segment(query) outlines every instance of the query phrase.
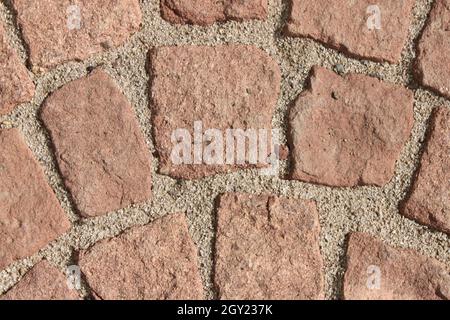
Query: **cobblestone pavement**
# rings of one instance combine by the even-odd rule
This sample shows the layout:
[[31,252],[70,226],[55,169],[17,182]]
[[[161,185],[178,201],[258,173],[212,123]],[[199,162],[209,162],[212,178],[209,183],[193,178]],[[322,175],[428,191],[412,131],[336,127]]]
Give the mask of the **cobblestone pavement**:
[[[0,9],[0,299],[450,299],[450,0],[305,1],[297,0],[113,0],[1,0]],[[210,137],[231,129],[279,132],[281,159],[276,174],[262,174],[267,164],[252,163],[251,152],[241,161],[212,161],[204,155],[218,142]],[[177,131],[189,134],[181,165],[173,159]]]

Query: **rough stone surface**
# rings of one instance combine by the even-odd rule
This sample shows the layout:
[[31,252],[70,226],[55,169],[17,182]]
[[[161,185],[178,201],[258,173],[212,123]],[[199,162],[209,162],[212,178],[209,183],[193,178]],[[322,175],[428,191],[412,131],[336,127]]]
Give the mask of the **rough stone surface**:
[[418,46],[418,59],[417,70],[422,83],[426,86],[431,88],[450,99],[450,9],[450,0],[437,0],[431,12],[428,22]]
[[50,68],[64,62],[75,60],[83,60],[94,54],[99,53],[122,44],[135,32],[139,29],[141,22],[141,12],[138,0],[79,0],[75,1],[69,0],[42,0],[38,1],[20,0],[11,0],[17,13],[17,20],[29,49],[30,60],[34,67]]
[[113,239],[103,240],[86,252],[82,252],[79,261],[80,267],[95,295],[100,299],[116,300],[129,299],[147,300],[151,299],[162,300],[203,299],[203,289],[199,273],[197,261],[197,250],[189,234],[186,220],[184,214],[172,214],[143,227],[137,227]]
[[0,300],[79,300],[80,298],[76,290],[71,290],[68,286],[66,277],[61,272],[44,260],[43,260],[26,273],[19,283],[6,293],[0,297]]
[[141,202],[149,199],[151,195],[151,165],[146,145],[133,111],[131,105],[112,79],[105,73],[99,69],[88,76],[69,83],[52,94],[44,103],[41,116],[50,133],[55,148],[56,158],[65,183],[70,191],[81,214],[88,217],[96,216],[125,207],[131,204]]
[[[306,1],[302,0],[291,0],[292,6],[290,18],[287,25],[287,31],[289,35],[294,36],[310,37],[331,47],[355,56],[377,60],[383,60],[396,63],[400,60],[402,51],[407,39],[408,31],[411,21],[411,13],[415,0],[398,1],[394,0],[379,0],[375,2],[370,0],[360,0],[356,1],[340,0],[331,1],[327,0]],[[378,13],[369,11],[372,5],[378,5],[381,20],[380,29],[370,28],[372,19]]]
[[293,164],[291,174],[292,179],[331,186],[347,187],[361,185],[373,185],[382,186],[389,182],[394,173],[395,165],[405,143],[409,138],[414,121],[413,112],[413,93],[402,87],[383,82],[363,75],[353,74],[341,77],[329,70],[319,67],[314,67],[310,80],[310,89],[302,93],[291,108],[289,118],[290,126],[289,130],[290,148]]
[[210,25],[216,22],[223,22],[229,20],[235,20],[240,21],[252,19],[266,19],[268,8],[267,0],[222,0],[218,1],[204,0],[161,0],[161,14],[164,19],[172,23],[180,24],[182,23],[195,24],[205,26]]
[[423,256],[412,250],[394,248],[387,245],[370,235],[362,233],[354,233],[350,235],[347,254],[347,268],[344,283],[344,298],[349,300],[450,300],[450,272],[445,265],[434,259]]
[[323,272],[322,260],[319,247],[319,234],[320,230],[316,206],[314,202],[289,199],[266,195],[259,196],[233,193],[221,196],[218,211],[217,239],[215,249],[215,283],[221,299],[323,299]]
[[438,108],[434,113],[428,138],[420,166],[416,174],[411,191],[402,208],[402,211],[404,215],[419,222],[450,234],[450,109]]
[[17,129],[0,130],[0,242],[1,246],[0,255],[0,270],[16,260],[21,259],[36,253],[50,242],[65,232],[70,228],[70,224],[51,189],[48,185],[42,170],[34,159],[31,152],[23,141]]
[[34,84],[30,78],[27,70],[14,51],[8,45],[4,28],[0,22],[0,116],[13,110],[17,105],[31,100],[34,94]]
[[[172,141],[172,135],[175,129],[188,129],[192,138],[191,149],[192,163],[194,163],[194,122],[203,121],[203,131],[210,129],[219,129],[225,139],[226,129],[268,129],[272,129],[272,117],[277,101],[280,88],[280,71],[278,65],[268,54],[253,46],[228,45],[212,47],[198,46],[164,47],[152,51],[150,72],[152,77],[152,120],[155,145],[160,161],[159,172],[173,177],[191,179],[200,178],[218,173],[222,173],[237,169],[239,165],[209,165],[202,161],[198,164],[179,164],[173,163],[171,155],[175,145]],[[248,160],[242,167],[250,167]],[[207,141],[203,141],[203,150],[207,145]]]
[[[32,79],[38,89],[31,103],[26,103],[0,118],[0,128],[19,127],[34,155],[45,168],[45,173],[68,216],[76,225],[70,232],[38,255],[61,267],[70,261],[73,252],[92,246],[103,238],[112,237],[132,227],[146,224],[151,220],[174,212],[187,211],[190,233],[199,251],[199,261],[206,299],[217,297],[213,282],[216,214],[213,203],[218,194],[226,192],[269,193],[297,199],[312,199],[318,202],[321,226],[320,248],[324,262],[325,299],[341,299],[345,261],[345,235],[352,231],[367,232],[394,246],[407,247],[450,265],[450,237],[446,234],[423,226],[400,214],[397,205],[405,196],[413,180],[413,171],[417,170],[424,146],[424,135],[430,124],[429,119],[431,110],[440,106],[450,109],[450,100],[424,89],[421,84],[412,80],[417,49],[416,42],[420,38],[434,0],[416,0],[410,31],[401,62],[396,64],[370,62],[351,58],[337,50],[326,49],[316,41],[286,36],[280,33],[280,27],[286,23],[289,1],[283,0],[269,1],[269,14],[265,22],[256,20],[218,24],[205,28],[193,25],[180,25],[170,24],[160,17],[160,0],[140,0],[144,16],[142,29],[121,48],[105,54],[96,55],[81,63],[66,63]],[[387,83],[396,83],[413,89],[415,96],[414,116],[415,122],[411,138],[406,145],[396,166],[396,175],[386,187],[330,188],[283,179],[285,173],[290,170],[290,163],[281,163],[279,176],[271,177],[261,176],[257,170],[245,170],[224,175],[218,175],[199,181],[174,180],[153,172],[151,201],[119,210],[107,216],[91,219],[80,219],[61,180],[60,172],[56,170],[51,142],[37,112],[43,100],[58,88],[86,74],[86,68],[102,65],[120,86],[132,103],[146,138],[151,136],[148,83],[150,74],[146,70],[146,53],[153,46],[220,45],[225,43],[255,45],[274,57],[282,70],[282,90],[272,122],[273,126],[281,129],[281,143],[286,144],[287,124],[287,111],[292,101],[306,86],[307,75],[313,65],[322,65],[341,74],[355,73],[378,77]],[[10,45],[22,59],[28,57],[26,46],[21,45],[21,32],[14,22],[15,16],[10,9],[9,0],[0,1],[0,19],[6,26]],[[0,272],[0,293],[9,290],[38,259],[25,259]]]

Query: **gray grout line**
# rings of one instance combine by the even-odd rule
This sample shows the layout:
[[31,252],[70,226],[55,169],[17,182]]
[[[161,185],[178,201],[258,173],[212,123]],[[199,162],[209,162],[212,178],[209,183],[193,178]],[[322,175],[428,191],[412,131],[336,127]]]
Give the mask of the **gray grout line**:
[[[431,109],[439,105],[450,106],[449,101],[422,87],[416,89],[411,74],[415,53],[414,42],[423,26],[431,6],[432,0],[418,0],[414,12],[415,17],[401,63],[396,65],[353,59],[311,40],[273,36],[280,33],[286,17],[287,0],[270,0],[270,18],[265,22],[259,21],[219,24],[206,28],[187,26],[172,26],[159,18],[159,0],[141,0],[144,21],[142,30],[121,47],[88,59],[80,63],[67,63],[41,75],[32,76],[38,88],[32,103],[21,105],[8,115],[0,118],[0,122],[8,120],[21,129],[29,146],[42,166],[51,185],[69,218],[74,224],[71,231],[31,257],[16,262],[0,273],[0,293],[14,286],[25,272],[42,258],[48,259],[62,270],[71,260],[75,252],[88,247],[103,239],[115,236],[132,227],[147,224],[159,217],[176,212],[186,212],[190,233],[198,247],[202,277],[207,299],[215,298],[212,280],[215,210],[215,199],[221,194],[227,192],[269,193],[303,199],[315,199],[318,204],[322,232],[320,242],[325,271],[326,299],[340,299],[344,269],[345,237],[349,231],[366,231],[392,245],[411,248],[450,264],[450,238],[445,234],[431,230],[401,216],[398,211],[398,204],[406,195],[414,172],[417,167]],[[157,159],[151,154],[154,150],[151,130],[148,86],[149,76],[145,67],[148,51],[151,47],[165,45],[200,44],[215,45],[224,43],[242,43],[256,45],[276,59],[282,71],[282,89],[272,124],[286,130],[286,115],[290,104],[304,88],[311,67],[316,64],[332,69],[337,64],[343,64],[344,73],[356,72],[378,77],[384,81],[400,84],[415,90],[415,115],[416,121],[410,141],[406,145],[398,162],[393,180],[385,187],[332,188],[273,178],[261,177],[254,169],[192,181],[175,180],[156,173]],[[40,106],[48,94],[65,84],[86,75],[89,66],[104,68],[116,81],[132,104],[147,142],[149,154],[153,161],[153,201],[126,208],[97,218],[82,219],[77,215],[57,169],[49,138],[38,117]],[[12,44],[25,62],[27,57],[20,33],[12,24],[12,17],[2,3],[0,7],[0,15],[7,23],[8,32],[12,35]],[[83,285],[82,296],[88,296],[89,290]]]

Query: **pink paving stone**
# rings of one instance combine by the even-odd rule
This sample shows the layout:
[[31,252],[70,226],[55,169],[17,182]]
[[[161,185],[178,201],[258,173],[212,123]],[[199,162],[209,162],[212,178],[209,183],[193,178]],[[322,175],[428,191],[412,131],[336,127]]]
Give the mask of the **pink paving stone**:
[[414,120],[413,113],[413,93],[400,86],[382,82],[377,79],[357,74],[352,74],[342,77],[322,67],[314,67],[310,80],[310,88],[300,95],[291,108],[289,118],[289,128],[290,154],[292,158],[292,167],[290,178],[307,182],[330,186],[347,187],[362,185],[373,185],[382,186],[389,182],[394,174],[396,161],[399,157],[405,143],[409,139]]
[[427,23],[426,27],[418,45],[418,51],[417,70],[422,82],[425,86],[429,87],[450,99],[450,0],[436,0]]
[[37,1],[21,0],[11,0],[17,13],[17,20],[29,49],[31,63],[36,67],[50,68],[64,62],[75,60],[83,60],[93,55],[121,45],[134,33],[139,29],[142,17],[138,0],[41,0]]
[[[150,64],[152,103],[151,102],[153,130],[156,150],[160,161],[159,172],[175,178],[195,179],[244,168],[254,167],[250,162],[248,156],[250,148],[247,140],[245,151],[247,159],[245,164],[238,164],[236,156],[227,166],[226,151],[231,152],[232,146],[226,143],[226,129],[254,130],[265,129],[271,135],[273,112],[278,99],[281,77],[278,65],[268,54],[253,46],[233,45],[225,45],[216,47],[198,46],[164,47],[155,49],[151,54]],[[215,161],[211,165],[202,157],[209,144],[204,140],[199,162],[194,149],[194,122],[202,121],[201,134],[210,129],[216,129],[220,131],[224,144],[221,154],[224,166]],[[180,153],[180,158],[186,159],[187,154],[191,160],[180,163],[173,160],[178,142],[172,138],[176,130],[188,130],[191,140],[187,144],[190,150]],[[213,137],[212,141],[218,142]]]
[[23,141],[17,129],[0,130],[0,248],[0,270],[17,260],[27,257],[36,253],[50,242],[70,229],[70,224],[47,181],[42,170],[34,158],[31,152]]
[[197,256],[197,250],[189,234],[186,220],[184,214],[172,214],[143,227],[136,227],[115,238],[103,240],[87,251],[81,253],[79,265],[89,285],[97,298],[111,300],[133,299],[146,300],[170,300],[203,299],[203,289],[198,267]]
[[29,271],[25,275],[20,281],[20,282],[0,297],[0,300],[79,300],[80,298],[77,291],[70,289],[67,283],[67,278],[57,269],[44,260],[37,264]]
[[347,253],[347,268],[344,281],[344,298],[349,300],[450,300],[450,271],[444,264],[432,258],[423,256],[412,250],[394,248],[387,245],[370,235],[362,233],[354,233],[350,235]]
[[220,199],[218,210],[218,217],[217,238],[215,248],[215,284],[218,290],[219,298],[224,300],[235,299],[323,299],[324,295],[323,265],[319,245],[319,237],[320,229],[317,210],[314,202],[275,197],[271,195],[252,195],[231,193],[223,195]]
[[4,28],[0,22],[0,115],[6,114],[13,110],[18,105],[30,101],[34,94],[34,85],[29,75],[27,70],[14,51],[8,45]]
[[[375,1],[367,0],[350,1],[346,0],[317,0],[313,1],[291,0],[292,8],[287,27],[288,34],[292,36],[309,37],[353,56],[377,60],[384,60],[395,64],[400,60],[402,51],[407,39],[412,13],[415,0],[379,0]],[[379,28],[373,28],[374,24],[372,22],[374,17],[381,17]]]
[[49,130],[55,148],[56,158],[65,183],[70,191],[81,214],[86,217],[96,216],[148,200],[151,196],[151,165],[148,150],[134,113],[130,104],[115,82],[104,72],[98,69],[88,76],[72,82],[54,92],[44,103],[41,116],[45,125]]
[[172,23],[181,24],[195,24],[205,26],[210,25],[216,22],[223,22],[229,20],[235,20],[240,21],[252,19],[258,19],[262,20],[267,17],[268,7],[267,0],[222,0],[218,1],[204,0],[161,0],[161,14],[164,19]]
[[442,107],[435,110],[431,122],[431,127],[428,134],[428,138],[418,171],[416,173],[413,183],[412,189],[406,200],[403,204],[401,210],[404,215],[421,223],[450,234],[450,109]]

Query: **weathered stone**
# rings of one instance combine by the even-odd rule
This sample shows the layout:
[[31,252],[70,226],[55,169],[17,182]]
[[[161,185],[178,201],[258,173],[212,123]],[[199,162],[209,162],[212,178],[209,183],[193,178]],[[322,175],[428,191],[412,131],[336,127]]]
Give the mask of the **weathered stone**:
[[349,300],[450,300],[450,272],[443,264],[434,259],[423,256],[412,250],[394,248],[387,245],[369,235],[361,233],[354,233],[350,235],[347,254],[347,268],[344,283],[344,298]]
[[43,172],[33,157],[31,152],[23,141],[17,129],[0,130],[0,247],[0,270],[15,261],[29,256],[36,253],[57,237],[61,235],[70,228],[70,224],[52,190],[47,183]]
[[292,8],[287,27],[288,34],[294,36],[309,37],[351,55],[376,60],[385,60],[396,64],[400,60],[402,51],[407,39],[412,14],[411,14],[415,1],[411,0],[398,1],[390,0],[377,0],[376,2],[369,0],[350,1],[346,0],[317,0],[313,1],[291,0]]
[[30,78],[27,70],[20,60],[15,52],[8,45],[4,28],[0,22],[0,115],[6,114],[13,110],[18,105],[30,101],[34,94],[34,84]]
[[425,86],[429,87],[450,99],[450,9],[450,0],[436,0],[432,10],[426,27],[418,45],[418,57],[417,70],[422,82]]
[[238,0],[222,0],[218,1],[204,0],[161,0],[161,14],[164,19],[172,23],[181,24],[195,24],[205,26],[210,25],[216,22],[224,22],[228,20],[235,20],[240,21],[252,19],[258,19],[262,20],[267,17],[268,7],[267,0],[248,0],[244,1]]
[[218,217],[217,238],[215,248],[215,284],[221,299],[323,299],[324,295],[323,267],[319,246],[319,236],[320,228],[316,206],[313,202],[282,198],[269,195],[259,196],[233,193],[221,196],[218,211]]
[[19,283],[17,284],[6,293],[0,297],[0,300],[79,300],[80,298],[76,290],[73,290],[69,288],[66,277],[61,272],[44,260],[39,263],[26,273]]
[[419,222],[450,234],[450,110],[442,107],[437,109],[434,113],[428,136],[428,140],[422,157],[420,166],[416,174],[411,191],[406,200],[402,206],[402,213],[407,217],[415,220]]
[[41,116],[50,133],[56,152],[56,159],[65,183],[70,191],[81,214],[87,217],[96,216],[125,207],[132,204],[142,202],[149,199],[151,195],[151,166],[146,144],[131,106],[126,98],[112,79],[105,73],[98,69],[88,76],[72,82],[57,90],[45,101]]
[[[210,129],[219,130],[226,145],[226,129],[258,130],[266,129],[270,137],[272,126],[272,115],[277,102],[281,79],[279,67],[270,56],[256,47],[239,45],[227,45],[214,47],[198,46],[164,47],[155,49],[151,55],[152,97],[153,129],[156,148],[160,162],[159,172],[177,178],[194,179],[244,168],[253,167],[248,157],[245,164],[239,164],[236,156],[232,162],[226,162],[226,153],[233,146],[225,145],[222,159],[224,164],[208,164],[200,153],[200,161],[196,162],[197,157],[194,151],[194,122],[202,121],[202,133]],[[172,136],[176,130],[186,129],[193,141],[188,142],[190,162],[176,163],[172,157],[177,141],[172,141]],[[205,149],[209,142],[200,138],[200,145]],[[251,152],[247,146],[246,156]]]
[[93,55],[121,45],[135,32],[139,29],[141,22],[141,13],[138,0],[79,0],[75,2],[71,0],[42,0],[38,1],[20,0],[11,0],[17,13],[17,20],[29,49],[30,60],[34,67],[50,68],[62,63],[75,60],[83,60]]
[[373,185],[382,186],[389,182],[393,176],[397,159],[410,135],[414,120],[413,113],[413,93],[405,88],[362,75],[352,74],[342,77],[324,68],[314,67],[311,79],[310,89],[301,94],[291,108],[289,117],[290,125],[289,131],[290,151],[293,162],[291,178],[307,182],[333,186],[347,187],[361,185]]
[[100,299],[116,300],[121,299],[160,300],[203,299],[203,289],[197,262],[197,250],[189,234],[186,220],[183,214],[173,214],[158,220],[146,226],[135,228],[115,238],[101,241],[93,247],[80,255],[80,267],[95,295]]

